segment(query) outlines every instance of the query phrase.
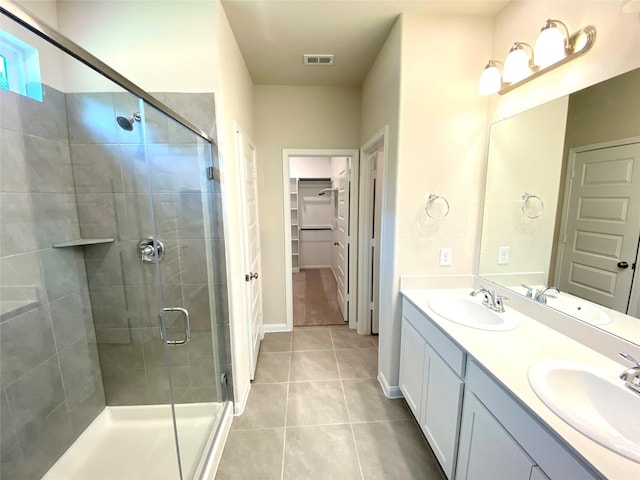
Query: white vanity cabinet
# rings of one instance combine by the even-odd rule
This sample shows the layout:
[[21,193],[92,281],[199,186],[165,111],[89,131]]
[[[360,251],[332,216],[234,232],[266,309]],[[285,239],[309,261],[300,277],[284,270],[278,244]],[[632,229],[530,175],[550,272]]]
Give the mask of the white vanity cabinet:
[[454,472],[462,402],[463,384],[464,353],[411,304],[405,301],[403,308],[400,369],[400,387],[410,408],[420,425],[444,471],[448,478],[453,478]]
[[[437,316],[432,320],[426,310],[418,309],[406,296],[403,300],[399,382],[400,388],[442,468],[449,479],[532,480],[601,479],[605,478],[562,440],[500,381],[495,373],[487,371],[473,356],[475,346],[473,336],[462,336],[462,341],[440,324]],[[510,369],[508,355],[504,368]],[[487,352],[484,343],[479,351]],[[490,360],[495,366],[495,357]]]
[[456,476],[456,480],[514,479],[530,479],[535,463],[484,406],[472,393],[468,392],[465,397],[464,401]]

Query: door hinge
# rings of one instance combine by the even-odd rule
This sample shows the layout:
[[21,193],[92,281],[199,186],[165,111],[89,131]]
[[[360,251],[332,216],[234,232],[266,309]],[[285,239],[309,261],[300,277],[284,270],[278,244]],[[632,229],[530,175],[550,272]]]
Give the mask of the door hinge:
[[210,166],[206,168],[206,171],[207,179],[212,180],[216,179],[215,178],[215,171],[213,166]]
[[222,373],[221,376],[221,384],[226,385],[228,385],[228,378],[226,373]]

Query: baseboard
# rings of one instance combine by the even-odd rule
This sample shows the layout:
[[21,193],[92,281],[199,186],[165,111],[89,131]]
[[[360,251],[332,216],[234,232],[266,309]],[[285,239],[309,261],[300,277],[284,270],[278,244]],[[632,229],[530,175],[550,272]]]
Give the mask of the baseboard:
[[405,398],[400,389],[399,386],[390,386],[383,374],[382,371],[379,371],[378,376],[378,380],[381,386],[386,397],[392,399]]
[[225,406],[222,417],[214,435],[206,462],[198,478],[201,480],[214,480],[218,469],[226,441],[232,425],[233,417],[232,409],[229,401],[227,406]]
[[292,330],[288,327],[286,323],[282,323],[278,324],[263,324],[263,329],[264,333],[284,332],[288,332]]
[[246,386],[240,397],[238,401],[234,402],[234,415],[243,415],[248,399],[249,394],[251,387],[251,383],[247,382]]
[[300,269],[318,269],[331,268],[331,265],[302,265],[301,264]]

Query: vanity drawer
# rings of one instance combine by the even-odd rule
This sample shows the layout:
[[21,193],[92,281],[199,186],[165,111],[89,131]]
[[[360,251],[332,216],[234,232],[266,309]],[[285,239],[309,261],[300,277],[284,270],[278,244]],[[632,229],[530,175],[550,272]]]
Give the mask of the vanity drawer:
[[460,378],[464,378],[465,360],[465,353],[445,334],[437,327],[433,323],[426,315],[417,308],[408,300],[403,297],[402,315],[419,333]]

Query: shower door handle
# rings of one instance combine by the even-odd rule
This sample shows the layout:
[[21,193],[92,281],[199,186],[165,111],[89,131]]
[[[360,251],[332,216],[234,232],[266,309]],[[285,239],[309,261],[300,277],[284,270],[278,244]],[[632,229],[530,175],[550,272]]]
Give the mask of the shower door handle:
[[[190,325],[190,319],[188,311],[186,309],[179,307],[168,307],[162,309],[160,316],[160,337],[163,342],[169,345],[181,345],[185,344],[189,341],[191,336]],[[185,332],[183,340],[171,340],[165,339],[164,333],[166,329],[166,325],[164,315],[167,312],[178,312],[182,314],[184,325]]]

